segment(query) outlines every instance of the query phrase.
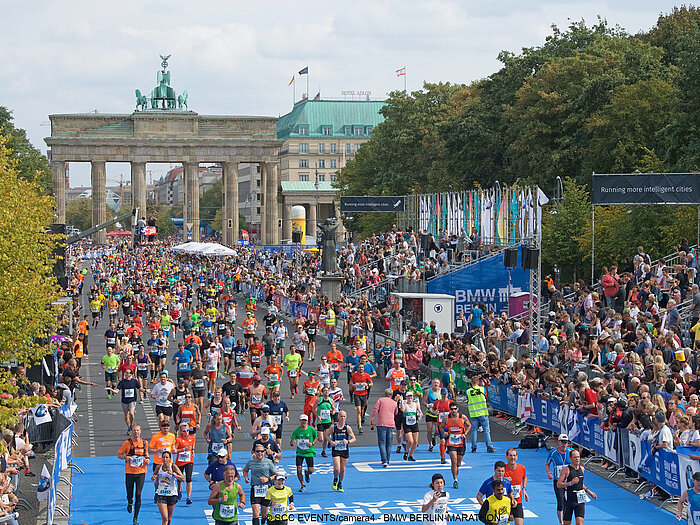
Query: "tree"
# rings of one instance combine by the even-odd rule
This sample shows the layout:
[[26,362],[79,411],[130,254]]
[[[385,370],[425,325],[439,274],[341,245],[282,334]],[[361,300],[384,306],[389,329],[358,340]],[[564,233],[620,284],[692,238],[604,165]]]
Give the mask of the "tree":
[[223,204],[222,187],[222,179],[218,179],[200,198],[200,219],[208,224],[215,230],[221,231],[221,221],[218,222],[218,228],[215,224],[215,219],[218,211],[222,209]]
[[590,245],[587,249],[576,240],[587,230],[591,209],[590,195],[585,186],[577,184],[572,178],[566,178],[563,182],[563,200],[545,209],[542,218],[542,262],[543,268],[552,268],[556,263],[562,270],[562,279],[575,280],[583,276],[586,268],[584,259],[590,256]]
[[52,189],[52,179],[47,159],[31,143],[27,137],[24,129],[14,127],[12,112],[0,105],[0,136],[6,139],[5,146],[12,158],[16,160],[15,168],[20,179],[38,182],[43,194],[49,194]]
[[77,198],[70,201],[66,204],[66,221],[67,225],[71,225],[81,230],[86,230],[92,226],[92,198]]
[[[28,181],[19,177],[18,166],[21,160],[7,147],[8,137],[0,137],[0,229],[3,233],[0,237],[0,363],[15,357],[21,363],[31,365],[38,362],[49,350],[38,342],[56,327],[56,312],[50,305],[60,297],[56,279],[51,275],[52,265],[52,251],[57,237],[46,233],[54,215],[52,198],[41,195],[43,191],[38,181]],[[10,401],[0,398],[0,425],[5,426],[16,417],[17,408],[22,402]],[[17,392],[7,381],[7,370],[0,373],[0,388],[4,391]]]

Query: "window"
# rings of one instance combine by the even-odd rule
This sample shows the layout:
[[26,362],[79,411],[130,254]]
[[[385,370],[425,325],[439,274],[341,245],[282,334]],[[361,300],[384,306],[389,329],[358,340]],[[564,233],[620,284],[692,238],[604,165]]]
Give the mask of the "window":
[[346,132],[345,134],[349,136],[353,135],[352,134],[352,126],[346,126],[345,131]]
[[318,174],[318,181],[321,182],[325,182],[325,174]]
[[319,143],[318,146],[318,153],[320,154],[324,154],[325,152],[325,143]]
[[330,153],[332,154],[336,154],[336,143],[331,143],[330,146]]
[[346,143],[345,151],[346,155],[350,155],[352,152],[352,146],[350,143]]
[[367,135],[371,135],[373,130],[373,126],[367,126],[366,129],[366,133]]
[[258,179],[256,181],[256,187],[259,187],[257,188],[261,187],[261,181],[262,180]]
[[332,127],[330,126],[323,126],[322,129],[322,134],[325,136],[331,136],[332,134]]
[[357,136],[362,136],[363,134],[363,127],[361,126],[355,126],[354,129],[354,135]]
[[260,174],[261,172],[261,166],[258,164],[256,167],[256,173]]
[[300,125],[298,129],[298,134],[301,136],[308,136],[309,132],[309,129],[307,125]]
[[325,168],[325,159],[320,159],[318,162],[318,167],[321,168]]
[[256,198],[257,201],[261,201],[261,194],[259,193],[257,193]]
[[299,174],[299,180],[302,181],[309,181],[309,174],[307,173],[302,173],[304,174]]
[[330,168],[337,168],[337,160],[335,159],[331,159],[330,162]]
[[308,159],[299,159],[299,168],[307,168],[309,167],[309,163]]
[[309,144],[307,143],[300,143],[299,146],[299,153],[302,154],[308,154],[309,150]]
[[261,208],[259,207],[256,208],[257,212],[256,210],[257,215],[260,215],[261,213]]
[[359,150],[362,144],[358,143],[357,143],[355,144],[354,145],[354,151],[356,154]]
[[335,182],[337,179],[337,175],[335,174],[331,174],[330,176],[330,180],[331,182]]

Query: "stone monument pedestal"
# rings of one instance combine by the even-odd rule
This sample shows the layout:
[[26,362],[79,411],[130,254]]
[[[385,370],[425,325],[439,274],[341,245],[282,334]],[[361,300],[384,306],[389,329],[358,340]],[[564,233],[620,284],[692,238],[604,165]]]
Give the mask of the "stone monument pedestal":
[[338,275],[329,275],[327,276],[321,276],[321,294],[325,295],[329,298],[331,302],[339,301],[341,294],[341,289],[343,278]]

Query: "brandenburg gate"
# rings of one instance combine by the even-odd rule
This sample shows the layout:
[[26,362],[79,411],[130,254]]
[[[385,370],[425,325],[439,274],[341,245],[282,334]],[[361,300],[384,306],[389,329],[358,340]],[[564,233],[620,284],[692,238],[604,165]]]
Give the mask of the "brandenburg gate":
[[[186,237],[192,231],[191,241],[199,241],[199,163],[221,163],[223,175],[223,239],[225,244],[236,245],[239,235],[238,189],[238,163],[260,163],[263,215],[261,222],[261,239],[268,244],[279,244],[279,188],[278,151],[282,143],[276,138],[277,117],[200,115],[187,108],[187,90],[177,97],[170,85],[170,73],[167,69],[167,57],[162,57],[162,70],[158,72],[158,84],[149,98],[136,89],[137,109],[131,114],[50,114],[51,136],[44,140],[51,149],[51,166],[58,223],[65,223],[66,208],[65,191],[65,162],[91,162],[92,226],[106,222],[106,162],[130,162],[131,168],[132,206],[140,208],[140,217],[147,217],[146,198],[146,163],[182,163],[184,178],[183,230]],[[92,237],[99,245],[106,242],[106,233],[104,229]]]

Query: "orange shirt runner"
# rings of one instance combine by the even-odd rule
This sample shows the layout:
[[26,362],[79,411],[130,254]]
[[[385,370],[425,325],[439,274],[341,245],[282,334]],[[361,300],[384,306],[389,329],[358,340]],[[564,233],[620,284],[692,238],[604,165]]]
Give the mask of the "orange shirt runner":
[[516,468],[511,470],[507,463],[504,477],[510,480],[513,495],[515,500],[520,504],[522,503],[522,486],[523,482],[526,478],[526,468],[520,464],[516,464]]
[[175,457],[175,464],[179,467],[183,466],[194,461],[194,451],[196,436],[188,434],[185,436],[178,436],[175,442],[174,448],[179,451]]
[[162,464],[161,448],[172,452],[172,448],[176,440],[175,435],[169,432],[164,435],[161,431],[152,437],[148,447],[153,451],[154,455],[153,464]]
[[147,466],[145,462],[145,458],[148,454],[148,448],[144,440],[140,438],[137,440],[130,438],[123,443],[118,452],[127,456],[134,456],[134,458],[125,460],[125,473],[132,474],[141,474],[147,472]]

